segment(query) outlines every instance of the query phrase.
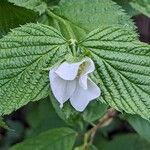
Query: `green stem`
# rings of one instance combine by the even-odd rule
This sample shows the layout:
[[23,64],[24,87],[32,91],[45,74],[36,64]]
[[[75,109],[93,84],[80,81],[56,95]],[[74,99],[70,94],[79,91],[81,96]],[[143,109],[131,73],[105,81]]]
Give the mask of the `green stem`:
[[98,121],[100,122],[88,131],[85,133],[84,141],[84,145],[91,145],[92,144],[96,133],[98,129],[103,127],[109,125],[109,124],[112,120],[117,114],[117,111],[115,109],[111,108],[107,111],[107,113]]
[[89,144],[88,140],[89,142],[90,133],[88,132],[89,133],[85,133],[84,138],[83,150],[88,150],[89,148]]
[[71,39],[76,39],[76,38],[72,29],[69,24],[70,23],[66,23],[68,22],[62,18],[58,16],[48,9],[47,12],[47,13],[50,17],[54,18],[65,25],[67,31],[70,36]]
[[71,49],[72,49],[73,56],[77,56],[76,49],[76,45],[71,45]]

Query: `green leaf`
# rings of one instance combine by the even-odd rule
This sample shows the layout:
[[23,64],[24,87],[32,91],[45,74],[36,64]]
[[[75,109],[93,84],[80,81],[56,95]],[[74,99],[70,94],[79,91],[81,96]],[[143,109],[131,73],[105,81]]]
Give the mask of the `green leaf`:
[[10,150],[38,150],[36,149],[41,150],[72,150],[72,148],[74,144],[76,136],[76,132],[72,130],[69,128],[59,128],[57,129],[49,130],[40,134],[40,135],[33,138],[27,140],[12,147]]
[[0,105],[0,115],[8,114],[26,104],[30,101],[38,100],[47,96],[49,92],[49,86],[48,71],[45,71],[44,68],[51,67],[55,63],[64,58],[64,56],[67,52],[67,45],[65,40],[58,31],[51,27],[39,24],[28,24],[18,28],[14,29],[11,33],[0,40]]
[[106,101],[109,105],[121,111],[123,110],[128,113],[134,114],[138,114],[144,118],[150,120],[150,46],[140,42],[136,39],[136,35],[131,32],[122,29],[117,27],[102,27],[98,29],[91,32],[80,44],[81,48],[83,49],[83,53],[88,52],[88,54],[94,61],[96,65],[96,71],[92,77],[94,81],[98,84],[102,91],[101,99]]
[[[126,28],[133,31],[135,28],[134,24],[127,14],[125,14],[119,5],[118,5],[114,2],[110,0],[65,0],[61,0],[59,4],[59,7],[54,9],[53,12],[56,15],[60,17],[67,23],[70,29],[70,26],[73,31],[72,31],[77,39],[81,39],[85,34],[92,30],[96,29],[101,25],[118,25],[124,28]],[[60,23],[60,18],[57,17],[53,15],[52,17],[56,19],[55,23],[59,26],[60,29],[63,29],[62,31],[65,37],[67,37],[66,33],[66,29],[64,32],[64,25],[61,21]]]
[[150,17],[150,1],[148,0],[134,0],[130,2],[130,5],[135,9],[147,16]]
[[28,9],[34,10],[35,11],[40,13],[38,14],[43,14],[47,8],[47,4],[44,2],[42,1],[44,0],[9,0],[9,2],[11,2],[18,6],[24,7]]
[[4,36],[9,30],[10,32],[10,29],[17,27],[22,24],[24,24],[28,22],[35,22],[36,18],[36,14],[33,12],[29,10],[19,7],[7,2],[6,0],[0,0],[0,38],[3,34]]
[[126,119],[136,131],[140,136],[144,138],[150,142],[150,131],[149,133],[150,129],[150,122],[136,115],[126,115],[125,117]]
[[149,143],[138,136],[139,135],[133,134],[129,134],[125,135],[119,135],[115,137],[110,141],[102,141],[102,139],[97,139],[96,146],[97,146],[99,150],[127,150],[125,149],[132,150],[149,150],[150,146],[150,143]]

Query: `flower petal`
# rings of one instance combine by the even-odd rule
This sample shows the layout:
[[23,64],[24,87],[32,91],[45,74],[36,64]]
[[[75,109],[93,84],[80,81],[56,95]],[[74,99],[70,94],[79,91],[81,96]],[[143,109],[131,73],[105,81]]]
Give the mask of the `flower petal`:
[[84,75],[80,77],[79,82],[80,86],[84,89],[87,89],[87,80],[88,76],[86,75]]
[[55,73],[61,77],[62,79],[67,80],[74,80],[76,78],[79,68],[80,64],[82,64],[82,62],[74,63],[70,63],[70,64],[66,62],[65,62],[61,64],[55,72]]
[[56,68],[52,68],[54,69],[50,70],[49,75],[50,83],[52,91],[55,97],[60,104],[60,107],[63,107],[63,103],[67,101],[71,96],[75,90],[76,86],[76,80],[70,81],[63,80],[63,79],[58,76],[55,72]]
[[78,86],[77,84],[76,89],[72,96],[71,95],[70,101],[72,106],[78,111],[83,111],[91,100],[93,100],[100,96],[101,92],[99,87],[92,81],[89,78],[87,82],[88,87],[87,89],[83,89],[79,84],[78,82]]

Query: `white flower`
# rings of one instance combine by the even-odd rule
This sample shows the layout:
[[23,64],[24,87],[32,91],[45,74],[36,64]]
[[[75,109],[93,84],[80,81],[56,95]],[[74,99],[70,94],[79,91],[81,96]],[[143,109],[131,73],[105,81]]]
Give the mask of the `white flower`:
[[94,71],[95,70],[95,66],[93,62],[90,58],[86,58],[81,61],[82,62],[72,63],[64,62],[60,65],[50,70],[49,75],[50,83],[52,91],[55,97],[60,104],[61,109],[63,107],[63,103],[67,101],[68,100],[70,100],[72,106],[78,111],[83,111],[91,100],[93,100],[100,96],[101,92],[98,86],[89,78],[88,79],[88,74]]

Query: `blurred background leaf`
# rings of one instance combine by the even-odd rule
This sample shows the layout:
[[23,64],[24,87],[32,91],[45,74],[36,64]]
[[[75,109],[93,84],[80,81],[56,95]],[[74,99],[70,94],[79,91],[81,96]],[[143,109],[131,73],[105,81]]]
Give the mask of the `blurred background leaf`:
[[8,2],[6,1],[8,0],[0,0],[0,37],[3,37],[1,36],[7,34],[10,30],[11,29],[30,22],[35,22],[37,17],[36,13],[33,12],[33,11],[25,9],[26,8],[22,8],[14,5]]
[[87,146],[89,147],[87,148],[83,146],[76,147],[74,150],[87,150],[85,149],[90,150],[99,150],[93,145],[89,145],[91,146]]
[[128,150],[126,149],[131,150],[149,150],[150,146],[150,143],[149,143],[136,134],[128,134],[124,135],[118,135],[114,137],[112,138],[114,139],[108,140],[107,140],[103,138],[98,138],[95,143],[96,147],[100,150]]
[[81,129],[88,123],[88,124],[93,122],[99,119],[106,113],[108,106],[104,104],[99,100],[90,102],[86,109],[82,112],[81,113],[76,111],[71,105],[69,101],[65,103],[62,109],[60,109],[59,103],[57,101],[54,97],[54,96],[51,95],[50,98],[57,114],[58,114],[60,118],[64,120],[64,121],[70,125],[75,126],[79,125]]
[[86,33],[88,33],[93,30],[99,27],[99,26],[108,25],[116,25],[134,31],[135,27],[136,28],[134,24],[128,15],[124,13],[124,12],[121,7],[112,1],[110,0],[87,0],[83,0],[79,1],[75,0],[61,0],[58,6],[58,7],[55,8],[51,10],[55,15],[55,26],[59,29],[60,29],[63,34],[66,38],[69,38],[66,31],[63,23],[58,21],[56,18],[61,17],[66,23],[67,25],[71,27],[72,31],[77,39],[82,39]]
[[66,126],[65,122],[59,118],[59,117],[56,113],[51,103],[49,98],[45,98],[47,99],[42,100],[37,103],[29,103],[31,104],[27,106],[26,111],[27,122],[29,125],[30,126],[27,133],[27,137],[32,137],[41,133],[42,132],[47,131],[45,130],[61,127]]
[[33,138],[26,140],[25,141],[14,146],[9,150],[72,150],[73,146],[75,142],[76,134],[77,133],[69,128],[54,128],[56,129],[49,130],[45,132],[41,133],[41,134]]
[[53,95],[50,95],[50,98],[53,106],[55,110],[59,117],[63,120],[69,125],[76,127],[81,124],[82,127],[82,119],[79,112],[75,111],[75,109],[71,106],[69,102],[66,102],[63,107],[64,108],[60,109],[60,105],[56,99],[55,99]]
[[24,7],[28,9],[34,10],[35,12],[39,12],[39,14],[43,14],[46,10],[47,8],[47,4],[42,0],[9,0],[9,2],[13,3],[18,6]]
[[150,129],[150,122],[149,121],[144,119],[139,116],[135,115],[131,115],[127,114],[126,113],[125,118],[135,130],[140,136],[144,138],[148,141],[150,142],[150,131],[149,133]]
[[139,11],[134,9],[130,4],[130,2],[133,0],[112,0],[114,1],[124,9],[126,13],[132,17],[138,15],[139,13]]
[[147,16],[150,17],[150,0],[132,0],[130,3],[130,4],[134,9]]
[[107,111],[108,106],[107,105],[103,103],[99,100],[95,101],[97,100],[95,100],[91,102],[88,106],[83,112],[81,115],[82,115],[84,120],[88,122],[93,122],[99,119],[101,119],[101,116],[102,118]]
[[25,129],[21,122],[17,121],[7,120],[7,123],[9,127],[11,130],[6,130],[8,131],[4,133],[3,138],[0,139],[0,150],[8,150],[11,145],[19,142],[22,140],[23,140],[23,138],[25,134]]

